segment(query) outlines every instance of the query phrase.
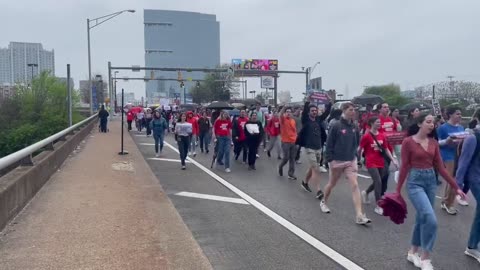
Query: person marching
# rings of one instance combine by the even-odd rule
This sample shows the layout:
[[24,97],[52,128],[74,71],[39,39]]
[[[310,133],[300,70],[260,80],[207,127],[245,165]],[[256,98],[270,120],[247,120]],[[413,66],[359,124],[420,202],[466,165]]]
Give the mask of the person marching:
[[361,197],[357,179],[358,164],[357,163],[357,150],[359,145],[360,133],[358,126],[354,124],[355,111],[353,103],[348,102],[342,105],[342,109],[343,113],[340,121],[331,126],[327,140],[326,153],[326,157],[330,167],[329,181],[325,188],[325,194],[324,199],[320,203],[321,212],[330,213],[327,203],[333,189],[342,175],[345,174],[350,184],[352,192],[352,197],[354,204],[356,215],[356,223],[362,225],[367,224],[371,222],[362,211]]
[[[368,196],[374,190],[375,200],[377,203],[382,197],[386,190],[386,184],[383,183],[385,174],[387,169],[385,159],[390,159],[398,168],[398,162],[393,157],[391,153],[392,149],[390,145],[387,143],[385,135],[377,131],[380,125],[380,120],[376,117],[371,117],[367,122],[369,130],[361,139],[360,143],[358,157],[362,156],[363,151],[365,154],[366,167],[371,177],[373,182],[366,191],[361,191],[362,198],[362,202],[366,204],[369,203]],[[383,209],[377,204],[374,211],[379,215],[383,215]]]
[[132,123],[134,119],[134,114],[130,109],[126,114],[128,127],[128,131],[131,131],[132,129]]
[[196,116],[195,116],[193,112],[189,111],[188,113],[187,111],[187,123],[188,121],[191,125],[192,123],[192,135],[191,135],[189,148],[188,155],[193,155],[193,157],[196,157],[196,147],[197,139],[199,132],[198,120]]
[[208,113],[204,111],[198,121],[199,131],[199,137],[201,153],[204,153],[204,148],[207,155],[209,152],[209,142],[210,132],[211,126],[212,128],[211,122],[207,114]]
[[[438,170],[439,174],[444,178],[456,193],[464,199],[465,195],[459,187],[454,179],[445,168],[441,156],[438,142],[433,138],[434,124],[434,117],[430,114],[426,114],[416,117],[416,123],[408,129],[408,137],[403,140],[401,151],[401,166],[398,184],[396,190],[397,193],[401,193],[403,185],[407,180],[407,192],[409,198],[417,212],[411,244],[411,246],[406,258],[416,266],[422,269],[427,270],[433,269],[430,257],[437,234],[437,221],[433,206],[435,201],[435,197],[437,186],[435,173],[434,169]],[[418,254],[420,247],[423,251],[420,258]]]
[[[462,116],[460,108],[454,106],[446,108],[447,122],[440,126],[437,130],[440,148],[440,153],[445,166],[449,174],[453,175],[454,167],[454,161],[457,147],[461,140],[460,138],[456,138],[455,133],[460,133],[464,132],[464,128],[460,123],[462,119]],[[451,215],[457,214],[457,210],[454,206],[456,196],[455,191],[451,189],[449,185],[446,184],[444,192],[444,199],[441,204],[441,208]]]
[[247,161],[247,157],[248,147],[246,141],[246,137],[244,129],[245,125],[248,121],[248,119],[246,116],[246,111],[241,109],[239,117],[235,118],[232,125],[232,134],[234,145],[234,154],[235,160],[238,160],[238,156],[239,157],[241,152],[243,152],[243,160],[242,158],[244,165]]
[[289,161],[288,179],[293,180],[297,180],[297,178],[294,173],[295,173],[295,161],[297,149],[295,142],[297,137],[296,124],[295,120],[292,117],[292,112],[291,108],[284,106],[279,113],[280,121],[281,146],[283,151],[283,158],[279,166],[278,171],[280,176],[283,176],[283,166]]
[[244,129],[245,134],[246,138],[246,143],[248,147],[248,160],[249,170],[256,170],[255,166],[256,158],[256,151],[264,135],[264,131],[262,123],[257,119],[257,112],[252,112],[250,119],[246,123]]
[[180,157],[181,161],[181,169],[184,170],[186,169],[186,164],[185,160],[186,160],[190,143],[190,140],[192,132],[192,124],[186,121],[187,117],[186,113],[181,113],[178,121],[175,126],[175,137],[178,144]]
[[280,135],[280,120],[277,113],[275,111],[271,116],[267,123],[266,130],[269,136],[269,143],[267,147],[267,156],[271,158],[271,152],[273,148],[275,148],[277,153],[277,157],[280,161],[281,158],[281,154],[282,150],[280,140],[281,140]]
[[214,132],[215,140],[217,141],[218,145],[217,166],[225,166],[225,172],[229,173],[231,172],[230,165],[230,153],[232,133],[232,124],[229,117],[228,113],[223,111],[220,114],[219,118],[215,121],[214,126]]
[[331,108],[331,103],[327,104],[325,112],[320,116],[318,116],[318,107],[310,103],[311,97],[310,95],[305,103],[302,113],[302,129],[297,139],[297,143],[300,147],[304,147],[309,163],[309,167],[307,171],[306,180],[301,182],[301,187],[308,192],[312,192],[308,184],[311,180],[317,183],[317,191],[316,198],[321,200],[324,197],[320,187],[320,173],[317,161],[321,154],[321,150],[322,144],[321,140],[322,128],[322,123],[329,115]]
[[150,125],[151,121],[153,120],[153,116],[152,111],[150,108],[147,108],[145,115],[146,129],[146,135],[147,137],[151,135],[152,131]]
[[[149,129],[153,131],[153,136],[155,143],[155,153],[157,158],[159,155],[159,151],[162,152],[164,144],[164,136],[165,132],[168,128],[168,124],[164,117],[163,118],[161,114],[159,111],[155,111],[152,121],[150,121],[149,125]],[[159,147],[160,144],[160,149]]]
[[465,251],[465,254],[474,258],[480,263],[480,252],[479,248],[480,238],[480,166],[480,128],[474,128],[472,134],[465,138],[461,147],[461,152],[457,162],[458,166],[456,173],[457,182],[459,186],[463,188],[464,193],[471,191],[477,203],[475,215],[473,220],[467,247]]

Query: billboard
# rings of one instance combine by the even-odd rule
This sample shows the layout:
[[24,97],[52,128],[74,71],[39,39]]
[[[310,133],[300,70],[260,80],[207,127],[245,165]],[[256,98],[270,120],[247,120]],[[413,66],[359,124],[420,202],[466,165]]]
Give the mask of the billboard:
[[239,70],[249,70],[270,71],[274,71],[278,70],[278,60],[266,59],[232,59],[232,65],[234,69]]

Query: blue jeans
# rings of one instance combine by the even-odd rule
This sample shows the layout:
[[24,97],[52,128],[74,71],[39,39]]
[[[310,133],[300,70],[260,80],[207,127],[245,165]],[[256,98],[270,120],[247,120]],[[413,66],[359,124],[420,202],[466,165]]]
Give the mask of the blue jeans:
[[412,168],[409,173],[407,185],[407,190],[409,198],[417,212],[411,244],[416,247],[420,247],[427,252],[431,252],[433,248],[437,233],[437,220],[433,208],[435,197],[435,193],[437,186],[435,172],[433,169],[418,169]]
[[218,144],[217,164],[221,164],[223,160],[223,162],[225,166],[225,168],[230,168],[230,155],[231,141],[230,137],[226,136],[219,136],[218,138],[217,136]]
[[153,136],[155,143],[155,153],[158,153],[159,149],[159,143],[160,145],[160,151],[164,150],[163,149],[164,143],[164,134],[163,132],[157,133],[154,132]]
[[471,192],[475,198],[477,203],[476,209],[476,213],[473,221],[469,239],[468,243],[468,247],[474,249],[478,249],[480,240],[480,205],[479,207],[480,199],[480,183],[476,182],[471,182],[470,184],[470,188]]

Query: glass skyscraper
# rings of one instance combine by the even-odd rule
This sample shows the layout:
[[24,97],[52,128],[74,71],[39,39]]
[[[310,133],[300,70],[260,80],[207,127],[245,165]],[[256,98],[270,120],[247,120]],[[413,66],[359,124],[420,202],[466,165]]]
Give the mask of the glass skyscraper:
[[[220,63],[220,27],[215,15],[213,15],[191,12],[160,10],[144,10],[145,66],[150,67],[193,68],[216,68]],[[167,81],[151,80],[146,83],[146,94],[148,103],[152,104],[159,103],[160,98],[171,98],[180,97],[183,103],[183,89],[181,92],[180,83],[176,81]],[[187,90],[196,86],[194,82],[188,81],[188,79],[203,79],[206,74],[202,72],[182,72],[182,77],[185,81],[185,86]],[[176,79],[179,73],[175,72],[154,71],[156,72],[145,71],[146,78],[153,78]]]

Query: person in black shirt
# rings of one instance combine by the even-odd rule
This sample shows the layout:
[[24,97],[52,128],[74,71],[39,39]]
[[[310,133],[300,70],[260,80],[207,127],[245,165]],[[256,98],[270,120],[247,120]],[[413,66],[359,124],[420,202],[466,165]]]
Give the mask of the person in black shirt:
[[318,109],[316,105],[310,104],[311,96],[309,96],[307,101],[304,106],[301,119],[302,123],[302,129],[297,139],[297,143],[300,147],[304,147],[306,155],[310,164],[307,173],[305,181],[302,180],[301,187],[308,192],[312,192],[308,184],[312,179],[317,185],[317,191],[316,198],[321,200],[324,197],[320,187],[320,172],[317,160],[318,160],[321,154],[321,149],[325,138],[322,138],[322,129],[324,129],[322,123],[329,116],[331,109],[331,103],[326,105],[325,111],[322,115],[318,116]]
[[202,117],[198,120],[199,130],[199,136],[201,153],[204,153],[204,147],[207,154],[209,153],[208,145],[209,143],[210,128],[212,127],[210,120],[208,117],[206,112],[202,112]]
[[109,114],[105,109],[104,105],[102,105],[101,108],[100,112],[99,110],[98,116],[100,120],[100,132],[105,133],[107,132],[107,123],[109,115]]

